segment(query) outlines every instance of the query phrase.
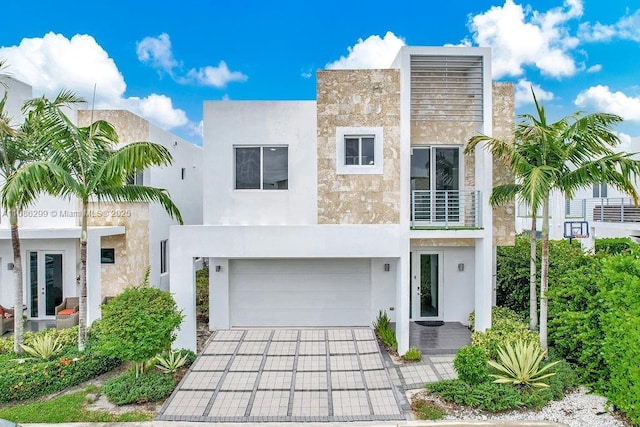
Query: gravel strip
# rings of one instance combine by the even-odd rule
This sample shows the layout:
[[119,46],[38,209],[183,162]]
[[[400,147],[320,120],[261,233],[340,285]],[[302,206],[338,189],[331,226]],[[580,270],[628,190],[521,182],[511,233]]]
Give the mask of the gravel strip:
[[568,394],[561,401],[552,401],[539,411],[530,410],[524,411],[509,411],[497,414],[493,414],[471,409],[447,408],[448,415],[443,420],[489,421],[551,421],[565,424],[572,427],[626,427],[631,425],[615,417],[610,413],[606,411],[606,398],[592,394],[588,394],[586,389],[580,388]]
[[507,421],[522,420],[544,420],[567,424],[572,427],[594,426],[603,427],[622,427],[626,425],[606,411],[606,398],[592,394],[587,394],[586,389],[581,388],[563,397],[562,401],[552,401],[539,411],[511,411],[499,414],[482,414],[465,411],[452,417],[448,417],[445,419],[488,420],[503,420]]

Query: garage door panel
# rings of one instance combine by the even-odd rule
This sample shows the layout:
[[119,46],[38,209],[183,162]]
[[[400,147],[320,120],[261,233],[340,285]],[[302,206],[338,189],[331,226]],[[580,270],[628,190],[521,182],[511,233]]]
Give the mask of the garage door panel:
[[325,260],[231,260],[230,265],[230,318],[232,326],[343,326],[366,325],[370,323],[370,260]]

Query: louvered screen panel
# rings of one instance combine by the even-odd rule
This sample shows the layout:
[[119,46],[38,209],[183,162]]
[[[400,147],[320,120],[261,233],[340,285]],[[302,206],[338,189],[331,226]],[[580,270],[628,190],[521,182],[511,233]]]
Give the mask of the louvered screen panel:
[[483,122],[483,61],[481,56],[411,56],[411,121],[446,121],[469,122]]

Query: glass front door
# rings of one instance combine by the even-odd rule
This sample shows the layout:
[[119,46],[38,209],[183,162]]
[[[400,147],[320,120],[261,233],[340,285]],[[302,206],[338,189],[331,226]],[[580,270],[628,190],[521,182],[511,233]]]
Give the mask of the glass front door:
[[412,267],[412,318],[415,320],[425,319],[438,320],[442,318],[441,302],[442,300],[442,270],[441,266],[442,254],[438,252],[416,252],[412,257],[413,264]]
[[29,318],[45,318],[55,316],[55,307],[61,303],[63,298],[63,253],[59,252],[41,251],[29,251],[27,256],[29,264],[27,281],[29,293]]

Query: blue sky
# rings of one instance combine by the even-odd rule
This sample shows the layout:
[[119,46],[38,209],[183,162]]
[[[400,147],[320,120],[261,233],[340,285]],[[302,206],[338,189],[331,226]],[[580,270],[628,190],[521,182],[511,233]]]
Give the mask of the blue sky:
[[315,70],[327,68],[387,67],[401,44],[435,46],[449,45],[492,46],[494,79],[516,83],[518,113],[532,111],[528,89],[533,84],[553,119],[578,110],[612,112],[623,116],[626,122],[617,128],[624,141],[640,135],[640,4],[635,0],[539,0],[528,2],[516,0],[463,0],[443,2],[347,2],[343,1],[307,2],[260,1],[230,2],[184,0],[178,3],[113,0],[107,3],[30,1],[3,4],[3,20],[0,30],[0,58],[7,59],[11,75],[34,86],[34,95],[57,93],[61,89],[71,89],[90,100],[96,84],[96,108],[128,108],[166,129],[199,144],[203,100],[242,100],[315,99]]

